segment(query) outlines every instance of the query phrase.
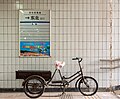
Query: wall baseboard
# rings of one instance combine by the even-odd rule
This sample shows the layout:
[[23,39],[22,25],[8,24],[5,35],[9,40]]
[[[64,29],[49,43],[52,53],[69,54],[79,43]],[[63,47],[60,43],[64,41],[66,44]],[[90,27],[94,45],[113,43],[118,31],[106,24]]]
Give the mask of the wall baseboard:
[[[0,88],[0,92],[23,92],[24,91],[23,88]],[[59,92],[60,90],[60,88],[45,88],[45,92]],[[100,88],[99,87],[98,92],[109,92],[111,90],[108,88]],[[68,88],[67,87],[66,92],[78,92],[78,90],[74,88]]]

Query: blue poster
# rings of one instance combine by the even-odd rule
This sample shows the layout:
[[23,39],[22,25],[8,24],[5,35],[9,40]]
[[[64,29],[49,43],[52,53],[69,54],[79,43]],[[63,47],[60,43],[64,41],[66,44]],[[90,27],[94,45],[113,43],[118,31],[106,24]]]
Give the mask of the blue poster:
[[37,41],[38,42],[27,41],[29,42],[25,41],[21,41],[20,44],[20,55],[23,56],[50,56],[50,42],[46,41],[42,42],[44,41],[39,42]]

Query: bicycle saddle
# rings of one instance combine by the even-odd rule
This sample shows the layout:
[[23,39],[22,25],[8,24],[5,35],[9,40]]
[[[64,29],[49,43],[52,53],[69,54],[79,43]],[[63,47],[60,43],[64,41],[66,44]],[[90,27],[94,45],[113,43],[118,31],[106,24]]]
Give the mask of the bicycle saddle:
[[61,61],[57,61],[55,62],[55,66],[57,69],[61,69],[65,64],[66,63]]

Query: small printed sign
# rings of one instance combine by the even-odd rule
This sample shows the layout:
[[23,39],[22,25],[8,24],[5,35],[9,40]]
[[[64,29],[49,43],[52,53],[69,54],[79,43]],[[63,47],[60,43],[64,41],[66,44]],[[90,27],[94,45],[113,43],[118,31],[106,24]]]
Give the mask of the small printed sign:
[[39,11],[35,10],[37,11],[25,10],[19,10],[19,54],[21,57],[28,56],[26,57],[31,56],[29,57],[33,56],[46,57],[50,57],[50,11],[48,10]]

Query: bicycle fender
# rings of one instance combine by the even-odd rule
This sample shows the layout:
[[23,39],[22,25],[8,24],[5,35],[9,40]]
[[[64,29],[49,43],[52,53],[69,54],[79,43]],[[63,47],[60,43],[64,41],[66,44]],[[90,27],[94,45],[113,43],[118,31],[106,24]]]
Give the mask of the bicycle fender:
[[[81,77],[76,81],[75,86],[76,89],[78,84],[80,82],[82,82],[82,77]],[[83,76],[83,78],[86,77],[88,76]]]
[[31,75],[33,76],[30,76],[23,81],[22,86],[24,86],[27,81],[31,78],[33,77],[41,79],[46,86],[47,84],[44,78],[40,76],[36,75]]
[[82,77],[81,77],[78,79],[77,80],[75,84],[75,88],[77,89],[77,84],[78,86],[79,81],[81,81]]

